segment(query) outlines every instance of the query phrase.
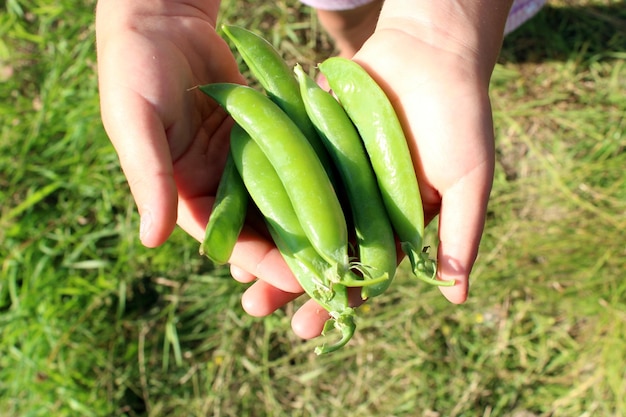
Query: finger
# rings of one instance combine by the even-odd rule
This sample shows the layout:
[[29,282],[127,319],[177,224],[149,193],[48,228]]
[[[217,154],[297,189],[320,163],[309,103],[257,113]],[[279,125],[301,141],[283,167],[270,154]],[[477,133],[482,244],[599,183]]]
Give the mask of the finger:
[[240,267],[230,264],[230,270],[231,276],[237,281],[241,283],[251,283],[257,279],[257,277]]
[[[304,339],[311,339],[321,335],[324,325],[330,317],[329,313],[319,304],[315,300],[311,299],[306,302],[295,312],[291,322],[292,329],[296,335]],[[360,296],[361,288],[348,288],[348,292],[349,302],[351,307],[356,307],[360,305],[364,302]]]
[[247,271],[251,274],[281,290],[293,293],[301,293],[303,290],[281,255],[279,251],[272,242],[263,238],[255,231],[249,228],[244,228],[241,233],[229,262]]
[[[228,263],[246,271],[251,275],[256,277],[281,290],[292,293],[301,293],[303,290],[273,243],[251,227],[244,225]],[[204,237],[204,232],[212,207],[213,198],[203,197],[191,199],[182,199],[178,207],[178,224],[189,234],[200,242]]]
[[439,223],[438,274],[440,280],[455,280],[455,285],[448,287],[440,287],[441,292],[451,303],[462,303],[468,298],[469,276],[478,252],[479,245],[484,226],[486,209],[493,176],[493,166],[486,162],[466,175],[443,195]]
[[291,323],[292,329],[297,336],[304,339],[311,339],[320,336],[322,332],[325,323],[330,317],[328,312],[314,300],[311,299],[304,303],[293,315]]
[[164,129],[159,117],[145,100],[128,90],[120,89],[116,92],[110,91],[102,95],[102,103],[103,120],[108,134],[118,154],[121,166],[126,177],[141,217],[140,230],[140,238],[143,244],[149,247],[155,247],[163,243],[170,235],[176,223],[177,211],[177,192],[174,180],[170,154]]
[[244,293],[241,301],[243,309],[250,315],[256,317],[263,317],[273,313],[273,312],[299,297],[300,293],[294,293],[283,291],[264,281],[259,280],[247,289]]
[[[132,193],[141,216],[140,237],[144,245],[151,247],[158,246],[166,240],[175,226],[176,219],[177,193],[173,175],[172,160],[163,119],[163,112],[156,107],[161,102],[178,109],[180,103],[172,103],[172,97],[181,98],[175,93],[185,88],[174,78],[163,77],[164,64],[167,60],[154,45],[133,31],[126,33],[122,36],[114,36],[107,32],[109,28],[100,32],[98,40],[98,69],[101,112],[103,124],[117,152]],[[173,70],[165,73],[172,74]]]

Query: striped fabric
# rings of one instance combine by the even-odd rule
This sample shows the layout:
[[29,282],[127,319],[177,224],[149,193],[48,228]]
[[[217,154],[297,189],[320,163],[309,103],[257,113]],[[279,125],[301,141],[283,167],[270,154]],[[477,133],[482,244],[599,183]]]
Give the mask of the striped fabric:
[[536,14],[546,2],[546,0],[515,0],[510,11],[505,28],[505,34],[512,32]]
[[301,2],[307,5],[317,9],[326,10],[346,10],[355,8],[371,2],[372,0],[301,0]]

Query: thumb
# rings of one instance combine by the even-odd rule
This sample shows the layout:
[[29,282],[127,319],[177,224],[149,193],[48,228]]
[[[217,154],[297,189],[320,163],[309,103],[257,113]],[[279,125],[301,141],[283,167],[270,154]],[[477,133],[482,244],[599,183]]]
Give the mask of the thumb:
[[102,118],[106,131],[118,154],[121,166],[126,177],[141,217],[139,232],[142,243],[149,247],[155,247],[163,243],[169,236],[175,227],[177,216],[177,191],[174,179],[172,161],[163,123],[154,109],[144,98],[129,90],[121,88],[115,92],[111,90],[101,95]]
[[455,280],[455,285],[448,287],[440,287],[441,292],[451,303],[462,303],[467,299],[470,273],[476,258],[484,226],[486,209],[493,179],[493,165],[486,162],[477,167],[448,189],[442,197],[442,202],[439,223],[438,274],[441,280]]

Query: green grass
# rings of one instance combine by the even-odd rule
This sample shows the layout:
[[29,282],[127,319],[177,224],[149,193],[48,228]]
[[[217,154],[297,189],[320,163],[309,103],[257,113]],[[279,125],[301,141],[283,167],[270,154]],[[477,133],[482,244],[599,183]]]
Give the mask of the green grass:
[[[138,219],[116,156],[99,121],[93,28],[93,1],[64,0],[47,4],[30,0],[8,0],[0,3],[0,236],[0,416],[10,416],[484,416],[626,416],[626,174],[626,12],[621,1],[553,1],[540,15],[507,38],[493,78],[492,92],[497,139],[497,170],[483,243],[474,274],[470,300],[463,306],[448,305],[435,289],[411,280],[404,271],[385,295],[361,308],[356,337],[346,348],[333,355],[318,358],[312,352],[316,342],[301,341],[292,334],[288,322],[299,301],[263,320],[246,316],[238,302],[244,287],[229,278],[226,269],[215,269],[198,255],[198,244],[178,230],[160,249],[146,249],[137,241]],[[333,51],[330,43],[309,11],[294,1],[256,2],[225,0],[223,20],[256,28],[283,51],[288,61],[311,65]]]

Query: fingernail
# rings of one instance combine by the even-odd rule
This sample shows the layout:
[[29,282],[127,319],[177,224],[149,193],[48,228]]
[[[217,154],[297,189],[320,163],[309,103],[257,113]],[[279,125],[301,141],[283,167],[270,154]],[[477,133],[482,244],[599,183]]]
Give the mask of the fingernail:
[[148,210],[143,210],[141,214],[140,226],[139,235],[141,241],[143,241],[148,235],[152,226],[152,216],[150,211]]

